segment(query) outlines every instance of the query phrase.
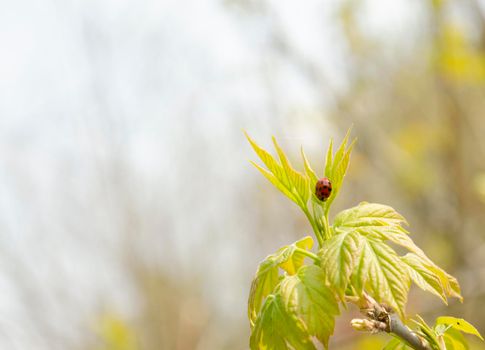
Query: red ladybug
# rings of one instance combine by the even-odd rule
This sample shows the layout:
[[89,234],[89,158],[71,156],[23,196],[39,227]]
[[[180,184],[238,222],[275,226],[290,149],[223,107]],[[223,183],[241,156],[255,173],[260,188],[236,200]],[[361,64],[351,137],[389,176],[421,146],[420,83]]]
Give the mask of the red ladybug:
[[332,185],[328,178],[324,177],[317,181],[316,185],[315,194],[318,199],[322,201],[326,201],[331,194],[332,189]]

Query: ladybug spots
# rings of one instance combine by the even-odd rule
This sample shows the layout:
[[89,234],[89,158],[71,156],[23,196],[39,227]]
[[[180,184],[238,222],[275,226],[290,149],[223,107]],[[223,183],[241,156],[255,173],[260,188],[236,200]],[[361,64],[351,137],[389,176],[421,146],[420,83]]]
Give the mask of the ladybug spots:
[[318,199],[322,201],[326,201],[331,194],[332,188],[332,187],[331,183],[328,178],[324,177],[317,181],[315,190],[315,194]]

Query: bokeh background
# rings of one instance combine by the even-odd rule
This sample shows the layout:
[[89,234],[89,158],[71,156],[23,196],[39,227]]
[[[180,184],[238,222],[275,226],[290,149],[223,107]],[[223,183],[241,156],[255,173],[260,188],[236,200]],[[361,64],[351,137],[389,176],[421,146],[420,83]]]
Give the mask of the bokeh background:
[[[4,0],[0,2],[0,349],[125,350],[248,349],[249,330],[245,309],[250,282],[260,259],[312,231],[297,207],[277,192],[247,161],[256,158],[243,136],[243,129],[267,148],[273,134],[299,167],[299,148],[302,144],[315,168],[321,173],[329,137],[339,140],[350,126],[358,139],[344,187],[332,213],[364,200],[390,204],[407,217],[413,238],[433,259],[460,279],[465,303],[451,302],[448,309],[437,299],[413,288],[407,312],[420,312],[431,324],[437,314],[465,317],[485,333],[485,64],[485,0],[324,0],[70,0]],[[385,337],[360,335],[351,330],[348,321],[356,310],[349,309],[340,320],[331,346],[335,349],[378,349]]]

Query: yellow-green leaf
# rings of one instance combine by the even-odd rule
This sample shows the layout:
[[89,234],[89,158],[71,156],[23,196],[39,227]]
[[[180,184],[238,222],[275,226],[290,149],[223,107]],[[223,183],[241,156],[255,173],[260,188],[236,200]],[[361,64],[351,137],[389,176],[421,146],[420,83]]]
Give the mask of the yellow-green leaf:
[[443,336],[446,348],[446,350],[468,350],[469,348],[468,344],[465,338],[462,333],[452,328],[446,331]]
[[385,205],[374,203],[362,202],[359,205],[343,211],[336,215],[334,222],[334,226],[340,229],[367,226],[365,227],[384,226],[399,226],[407,221],[397,212],[392,207]]
[[436,332],[428,325],[427,324],[421,316],[417,315],[416,314],[416,319],[412,319],[411,321],[413,321],[419,328],[418,332],[417,330],[418,335],[422,336],[431,346],[432,349],[440,349],[440,346],[439,346]]
[[407,299],[410,284],[409,277],[405,272],[404,265],[394,250],[382,241],[367,239],[363,236],[361,254],[359,258],[359,263],[353,271],[352,281],[357,281],[356,289],[362,290],[362,286],[379,302],[386,302],[397,311],[403,319],[405,316],[404,309]]
[[279,255],[278,259],[279,263],[279,266],[289,274],[291,275],[295,274],[298,269],[302,266],[305,256],[296,249],[299,248],[306,250],[310,250],[313,245],[313,240],[311,236],[307,236],[290,245],[281,248],[277,253]]
[[303,148],[301,148],[301,155],[304,162],[304,166],[306,175],[310,178],[311,186],[311,188],[314,188],[315,185],[318,180],[318,177],[312,168],[304,152]]
[[325,284],[325,277],[322,269],[314,265],[300,267],[296,275],[285,278],[281,283],[279,290],[282,296],[283,302],[290,312],[295,314],[304,321],[310,335],[317,337],[324,345],[327,349],[329,337],[333,334],[335,323],[335,316],[339,314],[338,303],[333,293]]
[[277,161],[272,155],[262,148],[246,134],[246,136],[251,145],[258,156],[268,169],[266,170],[257,164],[252,162],[272,184],[290,199],[302,208],[305,207],[310,197],[310,182],[309,177],[295,170],[290,163],[284,152],[278,144],[275,138],[273,136],[273,142],[278,154],[280,162]]
[[334,229],[338,232],[359,228],[361,233],[372,238],[384,240],[388,240],[413,252],[420,255],[424,255],[420,248],[416,246],[412,240],[408,235],[408,232],[400,225],[407,224],[406,220],[390,206],[375,203],[361,202],[359,205],[343,211],[336,216],[334,222]]
[[251,161],[251,164],[255,166],[270,182],[286,196],[294,202],[297,203],[297,200],[293,193],[291,193],[283,183],[270,172],[263,168],[257,164]]
[[350,135],[350,128],[341,143],[334,156],[333,153],[333,143],[331,139],[327,152],[325,168],[325,176],[332,182],[332,192],[327,201],[322,204],[325,208],[325,212],[328,213],[331,204],[336,197],[340,189],[349,164],[351,151],[353,147],[355,140],[348,147],[347,145]]
[[465,320],[461,318],[457,318],[449,316],[443,316],[437,318],[436,323],[438,325],[443,324],[445,325],[449,325],[455,329],[465,333],[471,334],[476,336],[482,340],[484,340],[480,333],[478,331],[475,327]]
[[252,147],[258,156],[272,174],[287,188],[290,186],[286,178],[286,175],[283,168],[274,158],[271,154],[264,149],[259,146],[253,139],[252,140],[246,132],[245,134]]
[[436,274],[440,280],[446,295],[457,298],[461,301],[463,301],[463,297],[461,295],[460,287],[458,282],[455,277],[452,276],[432,262],[430,259],[424,256],[424,258],[428,264],[429,270]]
[[278,266],[272,257],[270,256],[260,263],[257,270],[256,275],[252,282],[250,292],[248,303],[248,316],[250,321],[251,327],[253,327],[263,301],[266,296],[272,293],[279,281],[279,277]]
[[408,269],[408,273],[411,278],[416,285],[425,291],[431,292],[437,296],[446,304],[447,304],[446,294],[440,279],[432,270],[432,268],[424,259],[417,255],[413,253],[407,253],[402,259]]
[[362,248],[361,236],[355,231],[347,231],[333,236],[329,239],[325,241],[320,253],[321,257],[321,266],[325,273],[327,279],[342,299],[349,282],[352,272],[360,255],[360,251]]
[[[459,285],[455,278],[434,264],[412,240],[402,225],[407,223],[404,217],[391,207],[382,204],[362,202],[359,205],[341,212],[335,217],[333,228],[337,234],[350,231],[357,231],[367,240],[378,242],[388,241],[408,249],[411,253],[401,258],[403,263],[402,268],[419,287],[436,295],[442,299],[446,304],[447,301],[446,296],[461,298]],[[362,284],[365,276],[360,276],[361,273],[367,273],[356,268],[353,278],[353,285],[359,293],[364,287]],[[358,262],[359,266],[365,267],[364,253],[370,254],[364,248],[363,255]]]
[[313,245],[313,240],[309,235],[292,244],[282,247],[274,254],[267,256],[259,265],[257,271],[252,283],[248,303],[248,316],[252,327],[253,326],[259,312],[264,299],[268,295],[272,293],[279,282],[279,268],[283,269],[290,275],[295,274],[298,269],[303,265],[304,261],[305,255],[298,251],[298,249],[310,250]]
[[287,310],[279,294],[270,294],[267,298],[253,328],[250,339],[250,346],[251,350],[284,350],[289,349],[316,350],[314,345],[303,321]]
[[405,350],[409,349],[404,342],[397,338],[393,338],[383,349],[384,350]]
[[307,203],[310,195],[309,181],[308,177],[304,175],[297,171],[292,167],[290,162],[281,148],[277,142],[275,137],[273,137],[273,143],[278,154],[279,158],[284,170],[288,180],[288,182],[292,188],[297,194],[300,198],[303,203]]

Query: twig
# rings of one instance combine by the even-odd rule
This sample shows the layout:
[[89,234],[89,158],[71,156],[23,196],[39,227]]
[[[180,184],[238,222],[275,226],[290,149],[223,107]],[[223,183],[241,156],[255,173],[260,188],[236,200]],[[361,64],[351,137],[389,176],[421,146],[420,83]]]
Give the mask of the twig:
[[390,333],[403,340],[407,345],[416,350],[433,350],[426,341],[406,326],[404,324],[395,312],[388,307],[380,304],[368,294],[364,293],[362,298],[357,301],[356,299],[350,299],[350,301],[356,303],[360,308],[363,314],[369,318],[365,319],[354,319],[351,323],[354,329],[362,331],[368,331],[373,333],[385,331],[385,332]]
[[394,313],[389,314],[389,333],[392,333],[404,340],[414,349],[419,350],[431,350],[431,347],[420,337],[403,324],[399,317]]

